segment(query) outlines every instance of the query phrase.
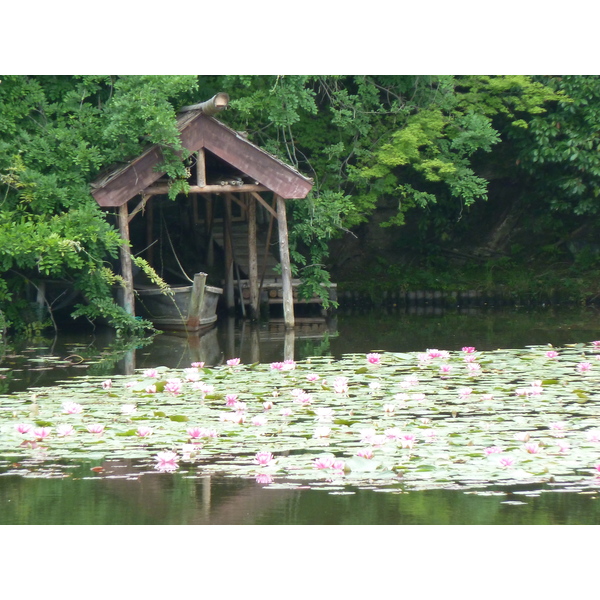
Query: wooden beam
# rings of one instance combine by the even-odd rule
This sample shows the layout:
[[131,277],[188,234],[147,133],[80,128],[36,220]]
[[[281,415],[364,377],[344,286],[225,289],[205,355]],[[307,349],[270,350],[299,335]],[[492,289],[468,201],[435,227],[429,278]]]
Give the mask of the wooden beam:
[[264,208],[276,219],[277,219],[277,214],[273,208],[262,198],[262,196],[256,192],[250,192],[250,193],[255,199],[259,201]]
[[142,194],[142,198],[141,200],[134,210],[129,214],[128,221],[131,222],[131,221],[136,214],[141,211],[144,210],[145,206],[148,201],[152,196],[147,194]]
[[[211,185],[213,184],[204,186],[190,185],[189,193],[230,193],[249,192],[253,191],[258,192],[270,191],[265,186],[250,184],[246,184],[238,186],[230,185]],[[158,184],[149,187],[142,192],[146,194],[168,194],[169,190],[169,184]]]
[[279,248],[281,267],[283,299],[284,322],[286,328],[290,328],[294,327],[294,308],[291,271],[291,265],[289,253],[289,245],[285,201],[279,195],[275,195],[276,201],[279,238]]
[[196,172],[197,186],[199,187],[206,187],[206,174],[205,153],[203,148],[198,149],[197,158]]
[[220,92],[207,101],[193,105],[185,106],[180,109],[179,112],[196,111],[196,110],[201,111],[206,115],[211,116],[227,108],[229,101],[229,94],[222,92]]
[[129,247],[130,245],[129,224],[127,203],[123,203],[119,208],[119,232],[123,241],[120,248],[121,266],[121,272],[125,284],[123,294],[123,307],[128,314],[135,315],[134,300],[133,284],[132,261]]

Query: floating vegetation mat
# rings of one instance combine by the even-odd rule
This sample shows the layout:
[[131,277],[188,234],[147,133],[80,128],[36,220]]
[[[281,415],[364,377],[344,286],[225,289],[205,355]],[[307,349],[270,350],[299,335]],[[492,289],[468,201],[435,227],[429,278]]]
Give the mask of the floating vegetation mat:
[[2,473],[30,477],[69,477],[75,464],[92,462],[98,475],[114,461],[126,461],[141,472],[150,469],[185,473],[189,478],[213,475],[253,478],[266,486],[319,488],[339,493],[351,487],[396,492],[432,489],[460,489],[486,494],[499,487],[545,484],[548,490],[593,493],[600,487],[600,342],[555,349],[547,346],[484,352],[466,346],[460,353],[433,349],[420,353],[377,353],[345,356],[340,360],[319,357],[300,362],[242,365],[236,358],[215,369],[196,363],[181,371],[161,367],[110,380],[88,377],[0,398],[0,469]]

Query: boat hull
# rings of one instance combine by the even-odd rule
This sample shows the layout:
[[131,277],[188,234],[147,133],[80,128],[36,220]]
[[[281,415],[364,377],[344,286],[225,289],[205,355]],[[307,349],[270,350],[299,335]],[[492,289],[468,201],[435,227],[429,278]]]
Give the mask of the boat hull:
[[219,299],[223,293],[223,289],[204,285],[200,302],[194,302],[194,295],[199,293],[195,286],[177,286],[171,287],[172,294],[167,294],[156,288],[148,288],[136,289],[138,314],[152,322],[154,326],[160,329],[178,331],[188,331],[192,332],[206,330],[212,327],[217,320],[216,312]]

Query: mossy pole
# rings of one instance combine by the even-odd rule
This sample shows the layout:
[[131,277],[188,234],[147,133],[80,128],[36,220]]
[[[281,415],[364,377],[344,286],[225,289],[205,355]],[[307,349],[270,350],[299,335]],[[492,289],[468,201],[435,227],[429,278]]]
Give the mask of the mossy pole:
[[119,232],[123,242],[120,248],[121,270],[121,274],[124,280],[124,285],[122,306],[127,313],[133,316],[135,315],[134,300],[132,263],[130,251],[129,216],[126,202],[119,206],[119,216],[118,220],[119,226]]

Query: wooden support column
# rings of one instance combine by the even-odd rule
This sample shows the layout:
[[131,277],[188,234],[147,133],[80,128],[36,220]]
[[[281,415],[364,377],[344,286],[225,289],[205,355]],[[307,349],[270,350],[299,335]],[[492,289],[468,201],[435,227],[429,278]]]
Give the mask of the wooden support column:
[[128,314],[135,315],[134,301],[133,282],[132,263],[130,251],[129,219],[127,201],[119,207],[119,232],[123,242],[120,247],[121,269],[121,273],[124,280],[123,303],[123,307]]
[[225,217],[223,221],[224,231],[225,259],[225,295],[226,305],[228,312],[232,313],[235,308],[234,288],[233,277],[233,259],[232,236],[231,211],[231,199],[225,198]]
[[250,319],[257,319],[259,314],[259,302],[258,263],[257,240],[256,207],[256,199],[247,195],[248,240],[249,256],[249,269],[250,305]]
[[197,185],[200,187],[204,187],[206,184],[206,176],[205,155],[204,150],[205,149],[201,148],[198,150],[197,157],[196,173],[197,179]]
[[147,204],[146,231],[146,245],[147,243],[146,259],[150,265],[150,266],[154,267],[154,235],[153,231],[154,227],[154,206],[152,200],[150,199]]
[[294,313],[294,307],[292,286],[291,265],[289,253],[289,247],[287,221],[285,202],[279,195],[275,195],[276,201],[277,214],[279,238],[279,250],[281,266],[283,301],[284,322],[286,328],[291,328],[295,326]]

